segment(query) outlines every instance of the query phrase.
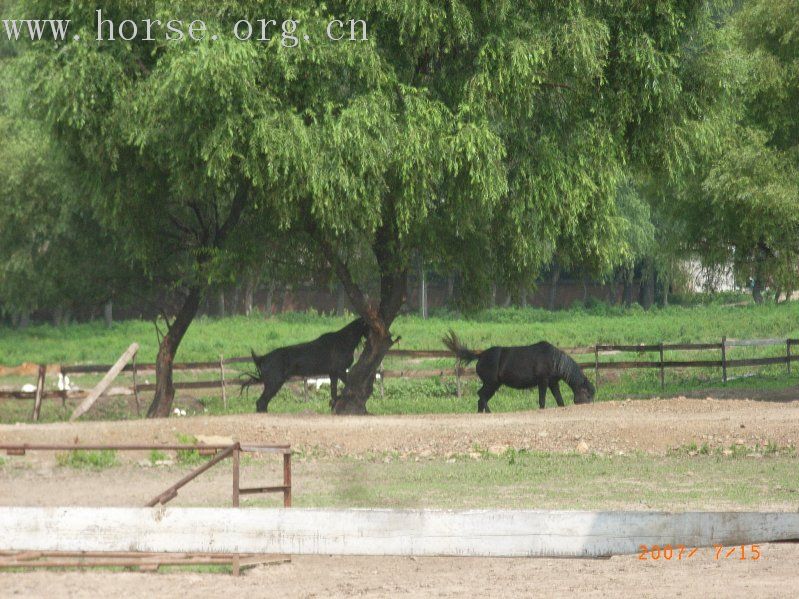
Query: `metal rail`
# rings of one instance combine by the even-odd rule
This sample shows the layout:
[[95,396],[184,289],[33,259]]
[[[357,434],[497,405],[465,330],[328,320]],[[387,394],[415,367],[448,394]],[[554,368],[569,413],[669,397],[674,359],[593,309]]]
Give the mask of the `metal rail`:
[[[164,505],[176,497],[180,489],[227,458],[232,459],[232,507],[239,507],[241,494],[282,493],[284,509],[292,506],[291,458],[292,454],[290,445],[275,445],[243,444],[236,442],[231,444],[74,444],[0,444],[0,450],[14,456],[23,456],[29,451],[145,451],[150,450],[173,451],[196,451],[202,455],[211,453],[213,457],[146,503],[146,507]],[[78,553],[69,555],[52,553],[38,555],[34,552],[23,552],[15,554],[0,553],[0,568],[11,567],[69,567],[136,566],[142,569],[156,569],[162,565],[199,564],[231,564],[233,575],[238,575],[242,565],[265,562],[286,561],[286,556],[264,558],[247,554],[222,557],[218,555],[192,554],[178,555],[117,552],[112,555]],[[283,456],[283,485],[278,485],[240,488],[240,452],[279,454]],[[40,558],[56,558],[39,562]]]

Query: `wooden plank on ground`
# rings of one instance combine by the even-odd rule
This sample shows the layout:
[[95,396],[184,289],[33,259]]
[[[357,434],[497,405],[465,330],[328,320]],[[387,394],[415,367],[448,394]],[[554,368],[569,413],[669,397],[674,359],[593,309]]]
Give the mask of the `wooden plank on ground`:
[[70,417],[70,421],[74,421],[89,410],[94,403],[111,384],[139,349],[139,345],[134,342],[127,349],[103,378],[92,390],[76,409]]
[[799,539],[799,513],[715,512],[664,513],[660,512],[608,512],[495,510],[442,511],[438,510],[205,508],[82,508],[4,507],[0,509],[0,551],[116,551],[214,553],[256,553],[308,555],[480,556],[489,557],[592,557],[638,553],[639,545],[702,547],[717,544],[728,546]]

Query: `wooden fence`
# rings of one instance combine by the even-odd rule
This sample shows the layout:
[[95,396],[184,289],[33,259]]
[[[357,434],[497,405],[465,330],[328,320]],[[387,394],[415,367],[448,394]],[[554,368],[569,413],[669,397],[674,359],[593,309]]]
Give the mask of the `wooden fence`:
[[[792,362],[799,360],[799,355],[791,349],[799,343],[799,339],[730,339],[723,337],[718,343],[664,343],[632,345],[628,344],[599,344],[587,347],[563,348],[585,369],[594,370],[597,388],[601,384],[600,372],[606,370],[658,369],[661,386],[665,387],[665,371],[669,369],[720,368],[722,382],[728,382],[728,369],[743,367],[784,364],[789,375]],[[236,385],[237,381],[231,378],[231,366],[251,363],[251,357],[222,358],[216,361],[176,363],[172,366],[176,372],[216,372],[218,377],[210,380],[177,382],[173,384],[177,390],[198,390],[219,389],[227,403],[227,389],[231,384]],[[464,368],[456,365],[452,368],[420,369],[413,368],[381,370],[379,390],[383,393],[383,379],[400,378],[424,378],[443,377],[455,379],[457,396],[461,396],[461,379],[475,377],[474,368]],[[35,399],[38,403],[43,399],[83,399],[87,392],[44,391],[45,367],[40,365],[36,392],[0,391],[0,399]],[[155,363],[137,363],[134,355],[133,362],[120,370],[133,375],[133,386],[122,387],[125,395],[133,395],[138,403],[138,393],[155,391],[155,384],[139,382],[141,375],[155,372]],[[784,346],[784,355],[738,359],[729,358],[730,348]],[[421,360],[426,359],[453,359],[452,353],[447,350],[393,350],[387,355],[392,358]],[[60,365],[60,373],[65,375],[105,374],[113,365],[90,365]],[[695,351],[718,352],[718,358],[693,360],[667,359],[666,352],[684,352]],[[649,360],[608,360],[604,358],[624,354],[655,355]],[[293,381],[309,380],[294,377]],[[590,355],[593,359],[585,360]]]

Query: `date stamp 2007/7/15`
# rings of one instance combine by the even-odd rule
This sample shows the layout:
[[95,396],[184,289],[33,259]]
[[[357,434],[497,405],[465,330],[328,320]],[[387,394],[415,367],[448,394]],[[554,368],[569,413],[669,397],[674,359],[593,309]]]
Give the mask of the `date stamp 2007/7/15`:
[[682,561],[692,559],[698,556],[705,556],[712,555],[714,560],[759,561],[762,555],[759,545],[755,544],[726,547],[715,543],[712,548],[702,548],[679,545],[674,546],[670,545],[639,545],[638,559],[642,561]]

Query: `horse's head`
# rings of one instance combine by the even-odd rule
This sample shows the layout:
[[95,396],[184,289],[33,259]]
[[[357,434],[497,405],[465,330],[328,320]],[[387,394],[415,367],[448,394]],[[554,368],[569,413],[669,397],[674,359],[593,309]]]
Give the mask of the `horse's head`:
[[359,317],[347,325],[344,330],[345,330],[349,333],[350,337],[354,341],[360,342],[360,340],[368,335],[369,327],[365,319],[361,317]]
[[574,390],[574,404],[585,404],[592,403],[595,395],[595,389],[592,383],[585,377],[583,383]]
[[357,332],[358,332],[359,336],[364,337],[368,335],[369,329],[369,325],[363,317],[359,317],[359,318],[355,320],[353,324],[354,324]]

